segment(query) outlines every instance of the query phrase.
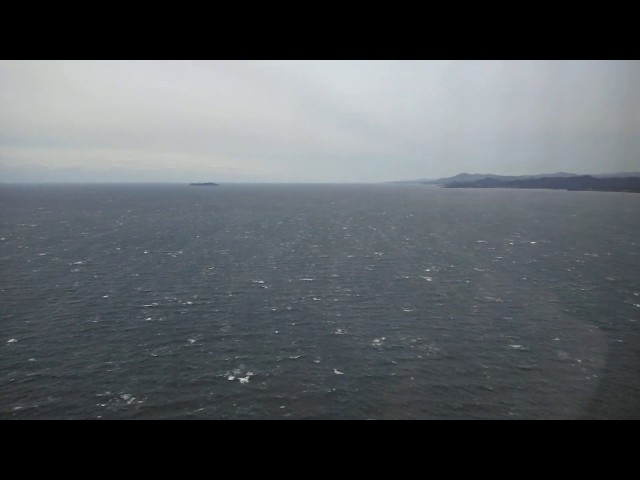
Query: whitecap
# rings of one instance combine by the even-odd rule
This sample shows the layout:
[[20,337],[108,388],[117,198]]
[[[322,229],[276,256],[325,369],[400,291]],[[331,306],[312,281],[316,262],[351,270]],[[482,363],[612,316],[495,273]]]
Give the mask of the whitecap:
[[8,342],[5,343],[17,343],[18,341],[17,339],[13,338],[12,338],[6,341]]
[[497,303],[503,303],[503,301],[501,298],[486,296],[483,298],[489,301]]
[[433,281],[432,280],[432,277],[423,276],[419,276],[429,282]]
[[521,345],[515,344],[513,344],[508,346],[512,349],[519,350],[523,348],[523,346]]
[[248,376],[243,377],[239,378],[239,382],[242,384],[248,383],[250,377]]
[[[120,395],[120,398],[125,401],[127,405],[130,405],[136,401],[136,397],[131,394],[125,393]],[[136,403],[140,403],[142,402],[138,402]]]
[[340,371],[339,370],[334,368],[334,373],[338,375],[343,375],[344,373]]

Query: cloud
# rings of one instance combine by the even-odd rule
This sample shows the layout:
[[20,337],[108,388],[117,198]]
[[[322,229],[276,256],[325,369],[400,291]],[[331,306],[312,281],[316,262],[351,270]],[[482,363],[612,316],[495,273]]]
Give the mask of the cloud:
[[537,172],[541,167],[582,172],[640,169],[640,70],[638,62],[430,62],[312,61],[276,62],[125,61],[1,61],[0,66],[0,163],[4,172],[18,170],[37,181],[38,169],[29,167],[45,162],[50,170],[72,168],[85,172],[84,180],[107,168],[125,181],[130,172],[154,172],[153,177],[168,181],[199,173],[239,180],[253,179],[267,181],[375,181],[449,175],[462,170],[512,174]]

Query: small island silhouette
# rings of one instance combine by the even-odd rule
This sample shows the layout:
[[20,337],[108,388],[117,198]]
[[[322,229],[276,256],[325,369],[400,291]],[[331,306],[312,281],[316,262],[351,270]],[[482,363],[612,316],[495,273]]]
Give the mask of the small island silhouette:
[[212,182],[205,182],[201,183],[191,183],[190,186],[220,186],[216,183]]

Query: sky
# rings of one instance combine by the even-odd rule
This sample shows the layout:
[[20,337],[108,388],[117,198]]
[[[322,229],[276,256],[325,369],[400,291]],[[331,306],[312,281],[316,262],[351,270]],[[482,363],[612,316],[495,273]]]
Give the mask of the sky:
[[564,172],[591,174],[640,170],[640,61],[98,61],[0,61],[0,182],[380,182],[453,176],[461,172],[513,175]]

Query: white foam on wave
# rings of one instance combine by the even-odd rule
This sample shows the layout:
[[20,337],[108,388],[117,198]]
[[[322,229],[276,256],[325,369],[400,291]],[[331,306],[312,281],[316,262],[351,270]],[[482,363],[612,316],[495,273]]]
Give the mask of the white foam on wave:
[[125,394],[121,394],[120,397],[122,400],[126,401],[127,404],[129,404],[133,403],[136,399],[132,394],[124,393]]
[[334,374],[341,375],[345,374],[344,373],[340,371],[339,370],[334,368]]
[[340,328],[339,328],[333,333],[337,335],[342,335],[346,333],[346,331]]
[[17,343],[18,341],[17,339],[13,338],[12,338],[6,341],[8,342],[5,343]]
[[245,384],[249,382],[249,379],[255,374],[251,371],[247,371],[244,377],[240,375],[242,375],[242,368],[236,368],[231,372],[227,372],[225,375],[228,381],[238,380],[241,384]]
[[497,297],[485,296],[484,299],[491,302],[498,303],[503,303],[503,301],[502,299]]

